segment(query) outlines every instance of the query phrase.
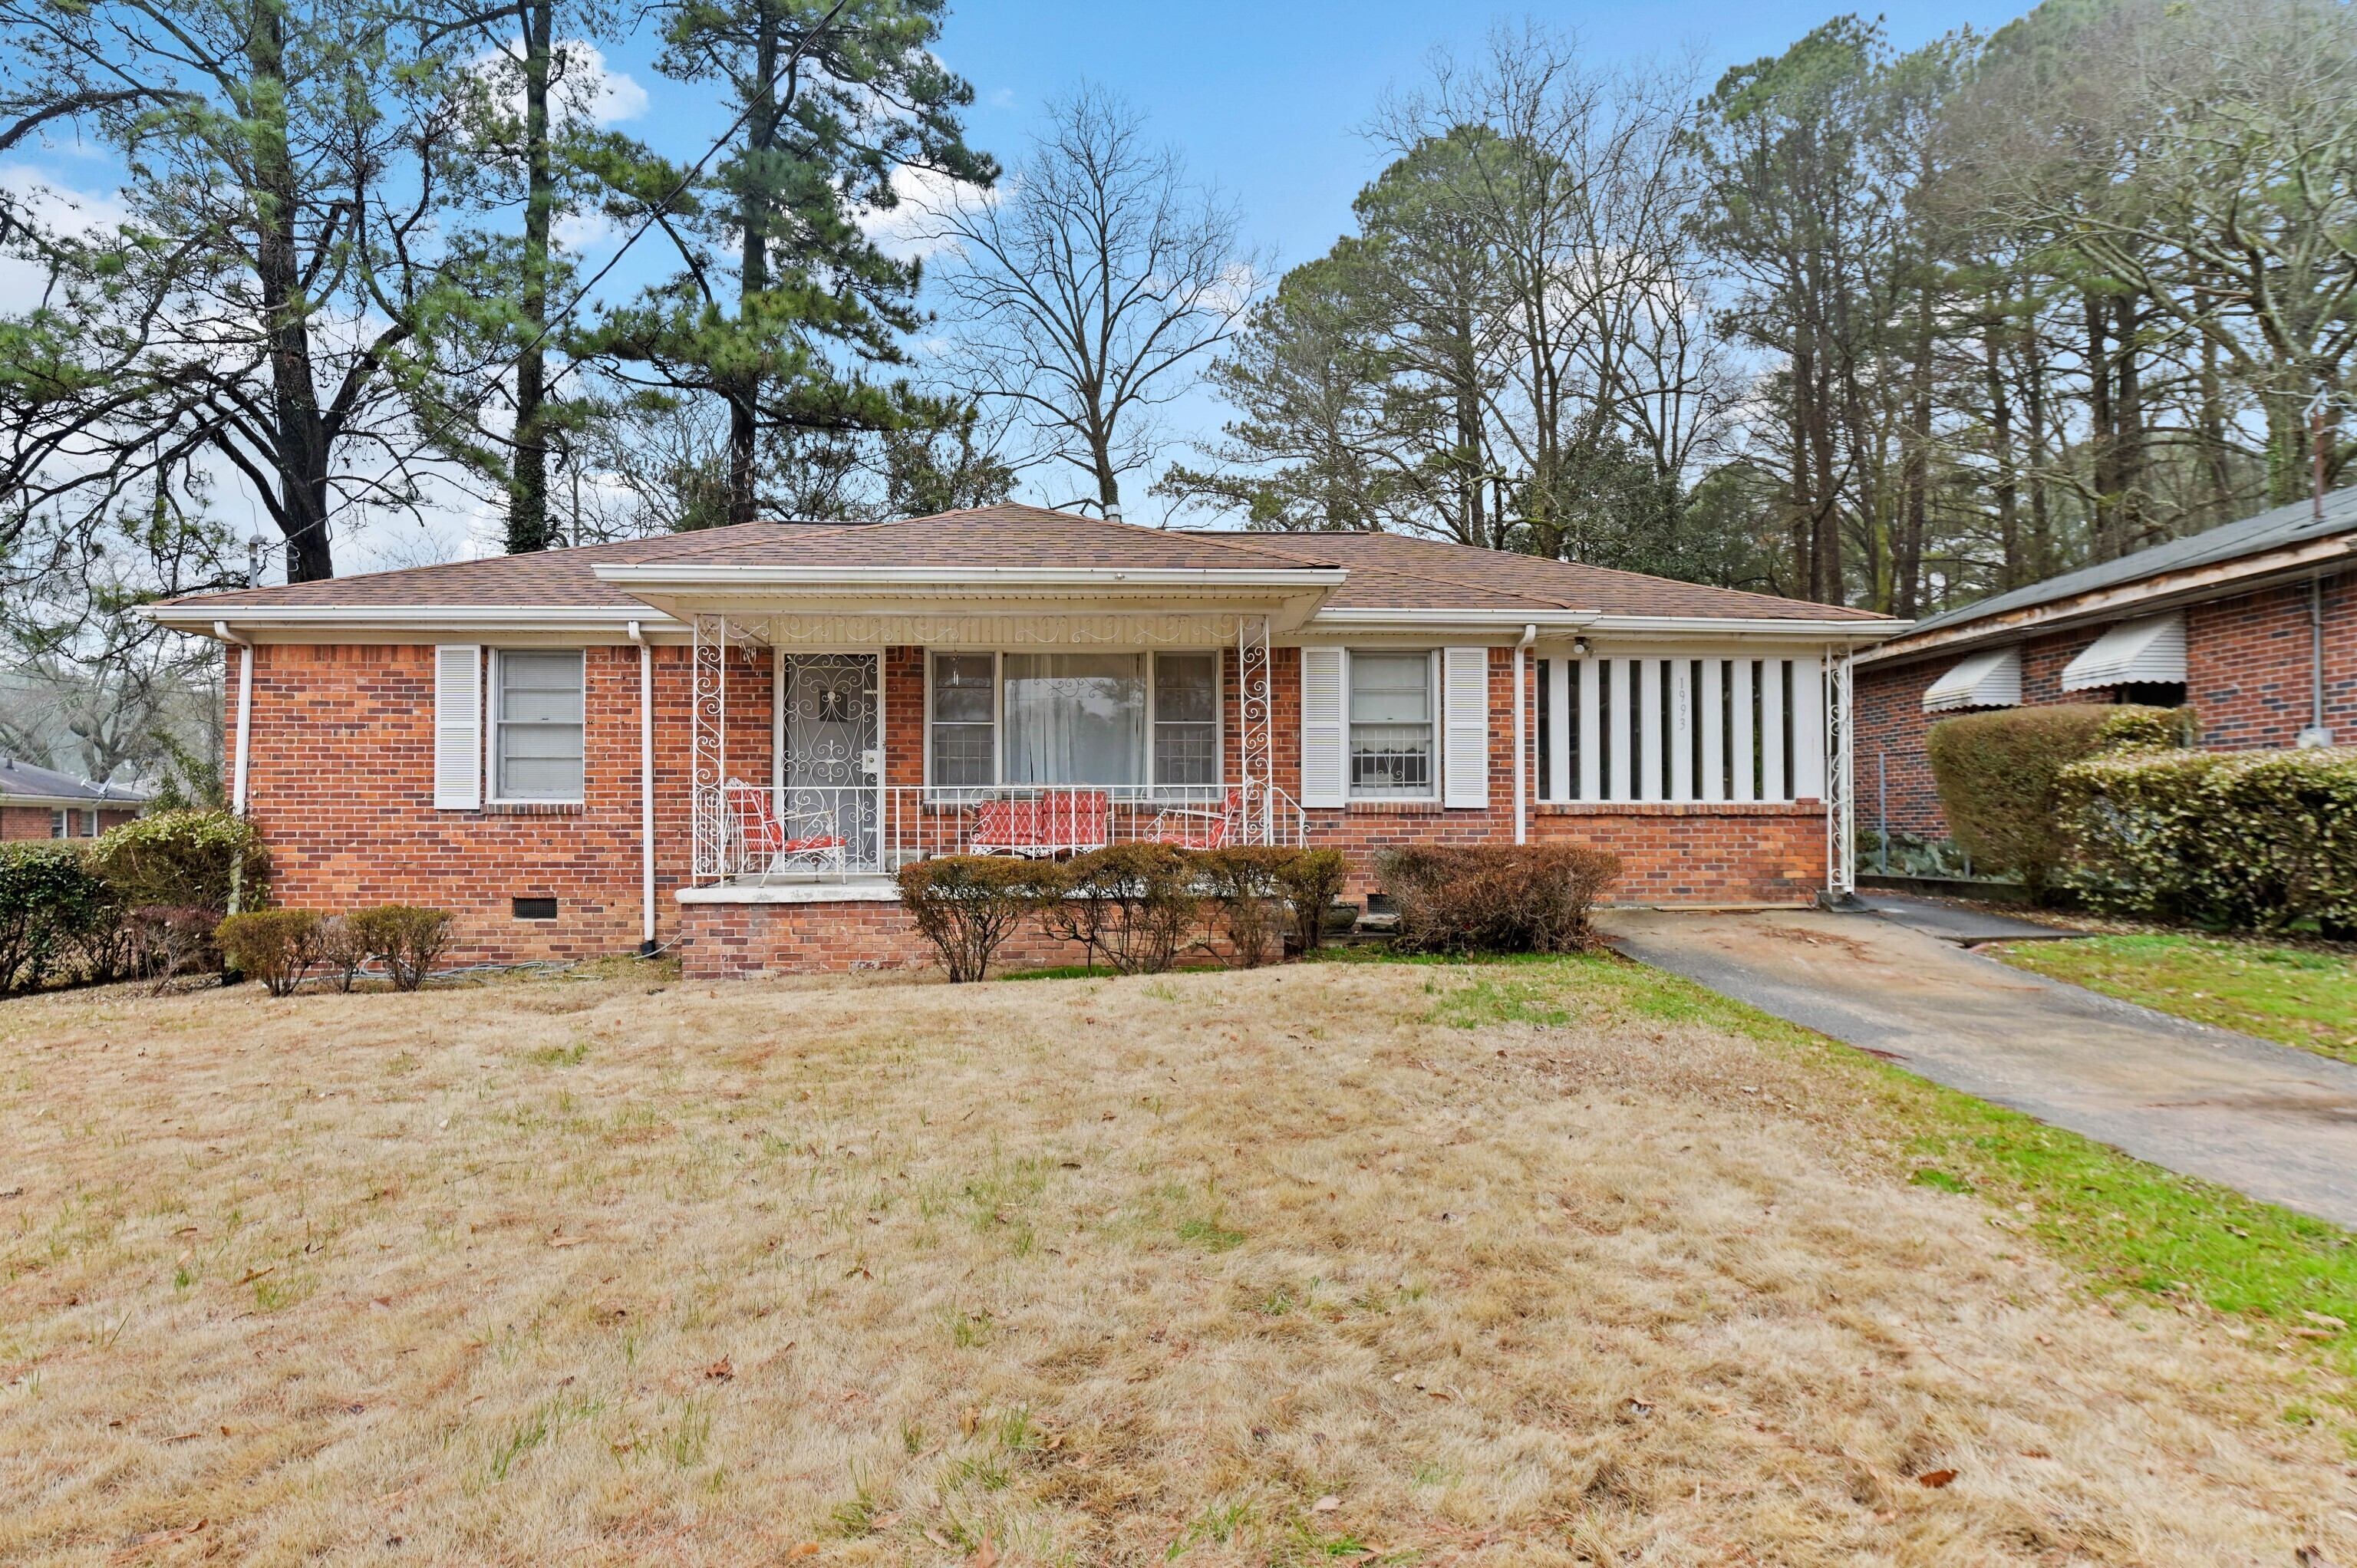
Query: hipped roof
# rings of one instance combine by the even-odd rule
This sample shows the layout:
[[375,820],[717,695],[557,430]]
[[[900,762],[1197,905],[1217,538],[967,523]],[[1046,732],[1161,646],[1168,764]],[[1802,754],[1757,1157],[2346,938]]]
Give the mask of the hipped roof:
[[187,597],[156,607],[176,623],[279,610],[522,607],[628,611],[644,604],[622,585],[599,580],[599,564],[867,569],[1119,570],[1247,574],[1340,567],[1345,575],[1324,600],[1321,611],[1470,611],[1495,614],[1566,610],[1630,617],[1857,625],[1864,638],[1886,634],[1891,623],[1877,614],[1399,535],[1351,533],[1225,533],[1159,530],[1009,503],[881,524],[830,526],[759,522],[652,538]]

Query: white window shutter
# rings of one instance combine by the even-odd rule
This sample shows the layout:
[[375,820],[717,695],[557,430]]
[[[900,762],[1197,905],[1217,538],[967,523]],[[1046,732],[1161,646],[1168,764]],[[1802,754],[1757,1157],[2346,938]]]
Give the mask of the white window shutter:
[[1444,650],[1443,711],[1444,727],[1444,807],[1452,808],[1486,808],[1489,799],[1489,763],[1488,649],[1483,647],[1453,647]]
[[435,761],[435,803],[436,810],[475,810],[481,804],[482,714],[481,648],[478,645],[437,645],[436,649]]
[[1302,671],[1301,805],[1313,808],[1334,808],[1348,803],[1347,725],[1344,650],[1333,648],[1304,648],[1301,651]]

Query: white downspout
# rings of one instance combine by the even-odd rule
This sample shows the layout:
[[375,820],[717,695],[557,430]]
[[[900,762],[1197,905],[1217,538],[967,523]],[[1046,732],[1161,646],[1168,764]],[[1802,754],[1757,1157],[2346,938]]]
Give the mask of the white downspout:
[[644,639],[639,620],[628,622],[628,639],[639,648],[640,698],[640,799],[642,927],[641,953],[651,953],[657,946],[654,842],[652,680],[651,646]]
[[215,636],[225,643],[233,643],[241,649],[239,691],[232,770],[231,809],[236,815],[244,816],[247,805],[254,647],[251,639],[234,634],[223,619],[214,622]]
[[1512,673],[1514,693],[1513,723],[1514,796],[1513,842],[1518,845],[1527,842],[1527,696],[1525,685],[1526,653],[1534,642],[1537,629],[1535,624],[1526,624],[1513,652]]

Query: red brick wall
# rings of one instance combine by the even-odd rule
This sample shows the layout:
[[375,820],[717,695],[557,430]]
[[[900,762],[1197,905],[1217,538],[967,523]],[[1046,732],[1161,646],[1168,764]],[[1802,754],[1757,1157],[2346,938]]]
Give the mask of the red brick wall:
[[[2300,583],[2193,606],[2187,608],[2187,700],[2198,712],[2201,744],[2220,750],[2288,747],[2309,721],[2311,655],[2309,588]],[[1921,709],[1922,693],[1964,655],[1943,651],[1927,658],[1861,668],[1856,677],[1858,823],[1862,830],[1878,826],[1878,764],[1887,779],[1889,824],[1894,831],[1936,837],[1948,832],[1924,749],[1931,717]],[[2326,723],[2343,739],[2357,737],[2357,577],[2328,580],[2324,593]],[[2106,628],[2100,624],[2023,641],[2023,703],[2111,700],[2109,691],[2062,692],[2060,671]]]
[[[0,807],[0,842],[51,838],[54,808],[8,805]],[[135,819],[137,812],[126,810],[101,810],[98,825],[101,833]],[[71,813],[69,837],[86,842],[83,810],[75,808]]]

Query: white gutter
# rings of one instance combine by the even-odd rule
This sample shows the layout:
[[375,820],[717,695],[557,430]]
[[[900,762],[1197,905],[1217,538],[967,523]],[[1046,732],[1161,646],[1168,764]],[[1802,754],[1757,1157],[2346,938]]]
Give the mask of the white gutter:
[[1514,696],[1513,723],[1513,753],[1514,768],[1513,816],[1514,843],[1521,845],[1526,842],[1527,797],[1527,765],[1525,669],[1527,652],[1537,638],[1535,623],[1524,625],[1523,635],[1513,650],[1512,671]]
[[233,643],[242,648],[238,709],[235,734],[231,809],[238,816],[244,816],[247,805],[253,670],[255,650],[251,639],[232,632],[224,619],[213,622],[213,635],[225,643]]
[[640,799],[642,926],[641,955],[652,953],[656,947],[655,854],[655,830],[653,791],[653,735],[651,649],[642,635],[640,621],[631,620],[627,627],[628,639],[639,648],[640,713]]
[[141,613],[155,623],[177,630],[210,633],[225,640],[243,641],[227,632],[226,613],[245,631],[275,630],[393,628],[428,631],[485,630],[570,632],[591,631],[621,637],[633,620],[651,629],[687,633],[686,624],[641,606],[599,608],[511,605],[378,606],[356,605],[274,607],[221,605],[200,598],[183,603],[143,606]]

